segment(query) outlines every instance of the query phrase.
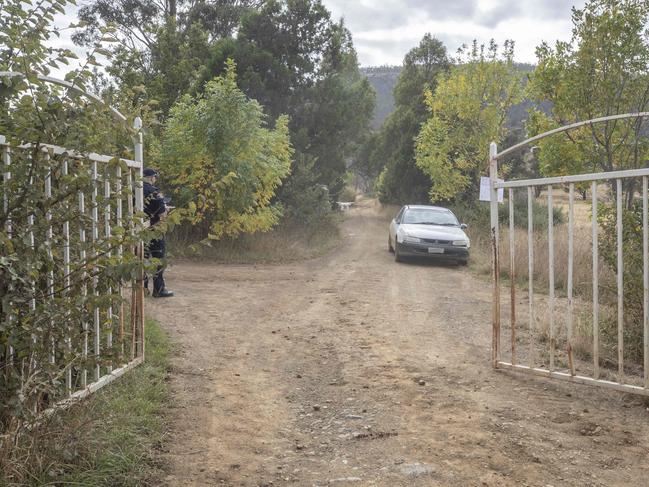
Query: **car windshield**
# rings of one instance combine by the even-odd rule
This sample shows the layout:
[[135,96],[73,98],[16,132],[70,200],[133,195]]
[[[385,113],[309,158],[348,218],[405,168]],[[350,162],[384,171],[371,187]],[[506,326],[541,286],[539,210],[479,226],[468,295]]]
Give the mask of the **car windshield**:
[[402,224],[422,224],[429,225],[452,226],[459,226],[459,223],[456,217],[449,210],[433,209],[408,209],[404,215]]

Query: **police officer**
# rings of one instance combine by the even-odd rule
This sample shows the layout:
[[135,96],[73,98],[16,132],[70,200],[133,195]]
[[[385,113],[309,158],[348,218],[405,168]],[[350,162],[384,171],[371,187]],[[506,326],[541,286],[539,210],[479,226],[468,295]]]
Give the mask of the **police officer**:
[[[149,168],[145,168],[143,172],[144,211],[150,219],[150,225],[155,227],[171,208],[167,205],[163,196],[155,185],[158,174],[154,169]],[[157,268],[153,278],[153,289],[152,296],[158,298],[173,296],[173,292],[166,289],[163,275],[164,269],[164,261]],[[166,248],[164,237],[150,240],[144,256],[156,258],[161,260],[165,258]],[[145,275],[144,286],[148,292],[148,277]]]

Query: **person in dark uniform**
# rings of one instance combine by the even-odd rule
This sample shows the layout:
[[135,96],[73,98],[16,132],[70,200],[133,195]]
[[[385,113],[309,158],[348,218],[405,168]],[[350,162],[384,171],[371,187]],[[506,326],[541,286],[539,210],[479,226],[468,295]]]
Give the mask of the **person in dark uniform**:
[[[155,226],[167,213],[171,207],[168,207],[164,198],[155,184],[158,174],[154,169],[148,168],[144,168],[143,175],[144,211],[149,218],[151,226]],[[153,289],[152,296],[157,298],[173,296],[173,292],[166,289],[163,275],[164,269],[164,261],[157,268],[153,278]],[[149,241],[145,251],[145,257],[150,257],[163,260],[166,254],[166,248],[164,236]],[[148,292],[148,276],[145,276],[144,283],[144,287]]]

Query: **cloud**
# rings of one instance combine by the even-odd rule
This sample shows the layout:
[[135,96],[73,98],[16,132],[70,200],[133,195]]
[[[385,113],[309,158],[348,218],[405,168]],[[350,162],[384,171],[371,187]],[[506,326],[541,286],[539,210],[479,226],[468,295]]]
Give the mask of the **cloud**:
[[513,0],[515,1],[501,1],[496,5],[480,12],[474,17],[474,21],[478,24],[485,27],[494,28],[504,21],[522,16],[523,12],[520,2]]
[[408,21],[416,19],[429,19],[444,20],[459,19],[465,17],[472,17],[478,12],[478,0],[384,0],[380,2],[363,0],[351,2],[347,0],[326,0],[322,2],[330,9],[335,17],[344,17],[348,25],[353,30],[359,30],[382,29],[402,25]]
[[434,18],[439,20],[454,19],[472,17],[476,14],[479,8],[479,4],[478,0],[455,0],[451,1],[447,0],[402,0],[394,3],[404,3],[406,8],[413,8],[427,12],[430,18]]
[[572,4],[578,8],[582,8],[585,4],[585,0],[580,0],[575,2],[571,2],[564,0],[545,0],[538,2],[531,2],[529,12],[531,16],[540,15],[544,18],[549,19],[560,19],[564,17],[566,11],[570,12]]
[[388,64],[400,65],[406,53],[418,44],[424,34],[430,33],[444,42],[450,54],[454,54],[457,48],[463,44],[470,44],[475,38],[481,43],[486,43],[493,38],[501,44],[509,38],[516,42],[516,59],[523,62],[536,62],[535,49],[543,40],[552,43],[557,39],[568,40],[571,33],[571,8],[573,4],[581,8],[587,0],[545,0],[541,1],[501,0],[384,0],[380,2],[373,0],[322,0],[326,7],[330,9],[334,18],[344,17],[347,26],[352,32],[361,64],[365,66]]

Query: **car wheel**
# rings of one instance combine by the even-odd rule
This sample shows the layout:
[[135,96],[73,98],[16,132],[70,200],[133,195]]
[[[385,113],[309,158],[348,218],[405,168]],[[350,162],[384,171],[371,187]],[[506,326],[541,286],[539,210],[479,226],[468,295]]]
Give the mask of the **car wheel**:
[[458,265],[463,266],[467,266],[468,264],[468,260],[464,259],[466,260],[460,260],[458,261]]
[[399,252],[398,248],[398,244],[395,243],[394,251],[395,261],[396,262],[403,262],[403,258]]
[[394,249],[392,245],[390,235],[388,237],[388,249],[390,253],[394,253]]

